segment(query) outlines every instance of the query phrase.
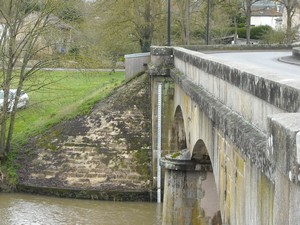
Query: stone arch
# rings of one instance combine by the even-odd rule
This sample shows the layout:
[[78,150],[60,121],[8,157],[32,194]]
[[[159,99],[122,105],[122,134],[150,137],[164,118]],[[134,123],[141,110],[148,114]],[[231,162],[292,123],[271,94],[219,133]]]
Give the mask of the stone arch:
[[172,149],[174,149],[176,151],[184,149],[188,148],[187,147],[186,136],[184,119],[181,107],[179,106],[177,106],[176,111],[175,109],[173,128],[172,131],[173,131],[172,140]]
[[192,159],[198,160],[202,162],[206,162],[211,164],[210,158],[205,144],[203,141],[204,140],[198,140],[194,146],[192,153]]
[[220,204],[219,197],[212,168],[213,168],[207,148],[203,140],[199,139],[195,144],[193,148],[192,155],[192,160],[197,161],[201,166],[200,172],[201,174],[201,179],[198,180],[197,191],[197,200],[198,204],[197,208],[199,217],[200,224],[207,225],[221,225],[222,223],[221,215],[220,210]]

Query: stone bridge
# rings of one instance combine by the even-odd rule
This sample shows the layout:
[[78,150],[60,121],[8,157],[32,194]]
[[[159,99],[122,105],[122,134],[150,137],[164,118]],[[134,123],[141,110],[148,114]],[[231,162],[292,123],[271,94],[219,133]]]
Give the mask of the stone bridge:
[[[213,225],[219,224],[230,225],[300,225],[300,188],[299,184],[300,146],[300,91],[295,83],[288,85],[282,80],[273,80],[272,77],[251,69],[232,65],[200,52],[178,47],[157,47],[153,46],[151,50],[151,64],[149,68],[152,88],[153,164],[158,165],[153,174],[157,182],[158,192],[164,188],[163,211],[163,225],[194,225],[198,224]],[[164,185],[160,185],[161,178],[155,175],[160,173],[160,164],[163,168]]]

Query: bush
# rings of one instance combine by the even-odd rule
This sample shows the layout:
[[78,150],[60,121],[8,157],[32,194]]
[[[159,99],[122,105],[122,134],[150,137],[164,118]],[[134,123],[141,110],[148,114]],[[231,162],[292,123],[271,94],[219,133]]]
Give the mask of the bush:
[[[271,27],[267,25],[260,25],[262,26],[252,27],[251,28],[250,38],[253,39],[260,39],[262,38],[264,34],[271,32],[273,30],[272,27]],[[237,33],[239,38],[246,38],[246,28],[244,27],[240,28],[238,28]]]
[[246,28],[244,27],[240,28],[238,28],[237,31],[238,37],[241,38],[246,38]]
[[267,44],[284,44],[286,41],[286,36],[285,31],[281,30],[273,30],[271,31],[266,33],[262,35],[262,43]]
[[267,25],[261,25],[263,26],[252,27],[251,30],[251,39],[260,39],[264,36],[262,35],[269,33],[273,31],[272,27],[271,27]]

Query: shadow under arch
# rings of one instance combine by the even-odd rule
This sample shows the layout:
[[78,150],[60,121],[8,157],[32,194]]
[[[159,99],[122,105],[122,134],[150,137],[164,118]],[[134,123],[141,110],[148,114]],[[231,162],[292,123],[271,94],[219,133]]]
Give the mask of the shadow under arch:
[[188,148],[187,147],[186,136],[185,129],[185,125],[182,110],[180,106],[177,106],[174,116],[174,122],[172,132],[173,133],[172,135],[171,146],[173,150],[177,151]]
[[206,162],[211,164],[210,158],[205,144],[202,140],[198,140],[194,146],[192,153],[192,159],[194,159],[200,161],[204,163]]
[[196,161],[202,165],[205,170],[200,172],[202,174],[198,184],[197,191],[198,205],[199,214],[203,218],[200,218],[201,224],[206,225],[222,225],[222,220],[220,210],[220,204],[219,197],[212,168],[213,168],[206,146],[203,140],[199,139],[194,146],[192,153],[192,160]]

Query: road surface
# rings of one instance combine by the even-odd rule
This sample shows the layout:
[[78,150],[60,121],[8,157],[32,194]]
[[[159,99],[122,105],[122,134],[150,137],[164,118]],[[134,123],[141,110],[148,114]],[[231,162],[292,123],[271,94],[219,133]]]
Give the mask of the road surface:
[[268,71],[268,73],[272,73],[277,76],[281,77],[283,79],[289,79],[300,80],[300,65],[286,63],[279,61],[280,58],[289,56],[293,55],[291,51],[266,51],[262,52],[237,52],[215,53],[209,54],[224,60],[229,61],[235,64],[245,65],[249,68],[250,67],[254,69],[258,69],[264,71]]

